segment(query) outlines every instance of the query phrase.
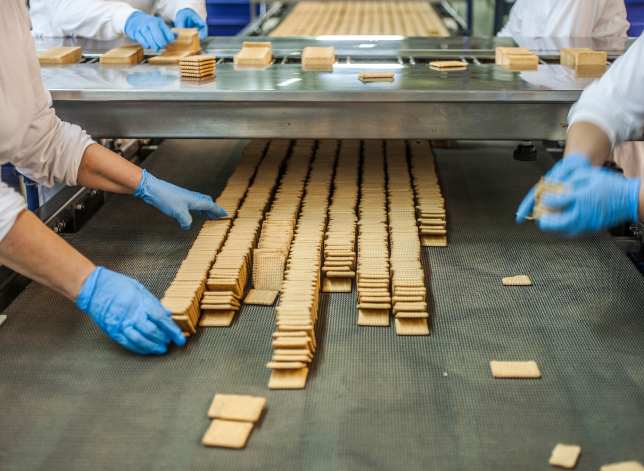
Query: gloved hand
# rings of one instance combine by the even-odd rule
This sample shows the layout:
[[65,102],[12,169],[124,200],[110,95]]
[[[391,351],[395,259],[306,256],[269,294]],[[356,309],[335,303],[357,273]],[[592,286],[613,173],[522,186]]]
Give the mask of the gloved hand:
[[138,11],[131,14],[127,19],[124,30],[126,35],[131,39],[138,42],[146,49],[150,48],[156,51],[162,48],[165,48],[167,43],[173,44],[175,40],[174,34],[162,19],[145,13]]
[[189,8],[185,8],[178,11],[174,21],[175,28],[199,28],[199,38],[202,42],[208,35],[208,27],[206,22],[193,10]]
[[[591,167],[592,165],[588,157],[581,153],[571,153],[564,159],[556,163],[545,175],[546,180],[562,181],[576,169],[584,167]],[[534,186],[528,193],[521,203],[517,211],[516,222],[520,223],[527,219],[533,212],[535,201],[534,195],[535,191]]]
[[192,222],[190,211],[194,211],[196,214],[205,215],[210,219],[218,220],[221,217],[227,216],[226,211],[222,208],[215,204],[210,196],[205,195],[187,190],[158,179],[151,175],[144,168],[142,178],[136,191],[133,196],[140,196],[143,200],[161,210],[164,214],[176,218],[183,229],[188,230]]
[[180,346],[185,344],[185,337],[180,329],[170,317],[170,313],[161,304],[142,284],[135,280],[99,266],[86,280],[76,301],[77,306],[91,317],[98,326],[110,337],[128,349],[143,355],[165,353],[170,340]]
[[608,229],[622,223],[629,222],[637,222],[638,218],[639,194],[641,180],[637,178],[626,178],[621,174],[602,167],[588,167],[584,166],[573,171],[561,180],[564,184],[565,191],[561,193],[545,192],[542,197],[541,203],[553,211],[542,214],[537,222],[540,228],[545,231],[558,231],[570,237],[588,234]]

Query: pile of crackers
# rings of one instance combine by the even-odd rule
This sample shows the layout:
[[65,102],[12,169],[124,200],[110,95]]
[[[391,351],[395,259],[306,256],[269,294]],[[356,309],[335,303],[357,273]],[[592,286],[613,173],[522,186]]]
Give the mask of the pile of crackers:
[[180,76],[182,80],[200,80],[205,77],[213,76],[215,72],[215,56],[192,55],[179,60],[180,72]]
[[333,71],[333,66],[336,60],[335,53],[335,48],[331,46],[332,47],[304,47],[301,58],[302,69],[305,71]]
[[386,178],[383,143],[381,140],[366,140],[363,145],[363,159],[361,175],[358,230],[357,277],[358,325],[371,326],[389,326],[389,312],[391,308],[389,257],[389,240],[387,224]]
[[250,277],[252,264],[252,251],[256,246],[259,236],[261,224],[277,183],[282,165],[288,154],[290,140],[272,140],[269,145],[265,156],[259,165],[253,181],[247,191],[242,205],[236,212],[236,216],[225,243],[210,271],[207,281],[208,290],[204,295],[202,304],[203,315],[200,326],[230,326],[235,314],[239,309],[239,301],[243,295],[247,281]]
[[368,71],[364,72],[358,72],[358,79],[364,83],[371,82],[394,82],[394,73],[387,71]]
[[268,385],[269,389],[300,389],[305,387],[308,373],[308,365],[312,360],[316,345],[314,329],[318,314],[322,249],[327,219],[327,212],[335,162],[337,144],[323,140],[319,145],[309,175],[294,236],[289,255],[279,305],[276,309],[276,324],[277,330],[273,335],[272,345],[274,350],[273,360],[266,365],[272,370]]
[[538,70],[539,58],[534,52],[522,47],[496,47],[495,63],[510,71],[523,71]]
[[204,293],[209,270],[223,244],[231,224],[231,220],[221,220],[217,221],[206,221],[169,287],[160,302],[171,312],[173,321],[181,328],[185,335],[195,334],[201,316],[200,301]]
[[411,170],[416,201],[416,214],[422,246],[447,246],[446,216],[444,202],[435,168],[434,158],[429,141],[408,141]]
[[238,66],[267,67],[272,61],[272,49],[271,42],[243,42],[243,46],[240,52],[235,55],[233,59],[234,65]]
[[170,44],[168,43],[164,52],[148,59],[148,63],[155,65],[171,65],[179,63],[180,60],[194,55],[200,53],[199,31],[195,28],[174,28],[172,30],[176,37],[174,43]]
[[101,65],[133,65],[142,62],[144,58],[144,54],[143,47],[139,45],[134,45],[130,46],[125,46],[114,48],[103,54],[99,60]]
[[395,322],[397,335],[429,335],[425,280],[420,261],[420,252],[421,248],[415,212],[415,196],[412,188],[407,156],[407,148],[404,140],[388,140],[386,145],[387,185],[388,213],[390,240],[390,265],[393,314],[396,318]]
[[446,37],[450,35],[440,17],[428,2],[414,1],[381,1],[357,2],[335,1],[302,1],[297,4],[286,17],[269,35],[289,37],[331,35],[400,35],[408,37],[421,36],[441,36]]
[[560,54],[560,63],[575,70],[575,77],[580,78],[600,78],[606,70],[607,66],[607,51],[598,51],[588,48],[562,48]]
[[324,265],[322,269],[325,274],[322,290],[326,292],[352,292],[352,279],[355,278],[356,260],[355,244],[356,238],[356,226],[357,220],[356,209],[359,193],[359,178],[361,143],[357,140],[341,140],[334,181],[332,201],[328,213],[328,224],[324,244]]
[[208,411],[208,416],[212,421],[202,440],[203,445],[240,449],[244,447],[255,424],[260,418],[267,398],[237,395],[216,394]]
[[82,59],[82,47],[54,47],[37,55],[40,65],[63,65],[75,63]]
[[271,207],[263,222],[259,241],[253,255],[253,289],[248,294],[245,300],[245,304],[253,304],[272,305],[282,287],[286,259],[288,255],[293,236],[311,160],[313,156],[314,140],[301,140],[296,142],[292,150]]

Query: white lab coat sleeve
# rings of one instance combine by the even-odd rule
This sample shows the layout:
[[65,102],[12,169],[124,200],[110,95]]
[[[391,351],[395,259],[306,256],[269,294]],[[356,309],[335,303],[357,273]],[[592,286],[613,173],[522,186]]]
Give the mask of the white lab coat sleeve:
[[[138,11],[127,3],[101,0],[45,0],[49,21],[57,30],[62,31],[65,36],[76,36],[104,40],[114,39],[124,34],[125,23],[131,14]],[[33,33],[37,38],[41,33],[36,29]]]
[[0,182],[0,241],[4,239],[4,238],[13,226],[20,212],[21,212],[27,208],[24,198],[19,194],[3,182]]
[[644,69],[641,65],[641,61],[644,56],[644,36],[638,39],[623,56],[617,59],[600,80],[593,83],[585,89],[579,100],[571,109],[568,116],[569,125],[580,122],[586,122],[596,125],[608,135],[613,146],[625,140],[636,139],[641,137],[644,124]]
[[627,32],[630,26],[627,20],[627,11],[623,0],[605,0],[597,22],[594,27],[591,36],[595,38],[614,37],[628,38]]
[[54,183],[61,183],[69,186],[77,184],[77,174],[84,153],[87,147],[95,143],[86,132],[76,125],[61,121],[55,114],[52,104],[51,94],[42,84],[42,97],[38,97],[38,110],[34,116],[26,133],[20,151],[12,160],[18,171],[29,178],[41,184],[52,187]]
[[503,28],[497,34],[498,37],[517,37],[526,36],[521,32],[523,31],[522,24],[524,13],[529,6],[527,3],[531,0],[517,0],[511,8],[508,20]]
[[174,22],[177,12],[185,8],[189,8],[195,11],[201,18],[205,20],[207,16],[205,0],[157,0],[155,12],[164,19],[168,21]]

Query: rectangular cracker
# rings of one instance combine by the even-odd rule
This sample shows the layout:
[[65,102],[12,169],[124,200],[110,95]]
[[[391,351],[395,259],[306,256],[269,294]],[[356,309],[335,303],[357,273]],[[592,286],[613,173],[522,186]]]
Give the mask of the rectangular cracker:
[[264,305],[271,306],[274,304],[279,292],[277,291],[251,289],[245,299],[243,303],[247,304]]
[[429,63],[430,68],[438,70],[446,70],[463,69],[467,69],[467,63],[460,61],[433,61]]
[[323,281],[322,292],[352,292],[352,278],[326,278]]
[[204,312],[199,323],[199,327],[229,327],[232,323],[236,311],[208,311]]
[[244,422],[215,419],[211,423],[202,439],[202,443],[207,446],[213,446],[239,449],[244,447],[253,428],[254,424],[251,422]]
[[269,380],[268,387],[270,389],[304,389],[306,385],[306,381],[308,373],[308,368],[304,368],[300,369],[273,369]]
[[429,328],[427,322],[427,320],[423,318],[419,319],[408,319],[396,318],[395,321],[396,331],[397,335],[429,335]]
[[82,59],[82,47],[54,47],[37,55],[40,65],[58,65],[75,63]]
[[621,462],[600,466],[600,471],[644,471],[644,465],[637,461],[629,461],[625,462]]
[[266,402],[266,398],[240,395],[216,394],[214,397],[208,412],[208,417],[212,419],[220,419],[250,422],[255,422],[259,419]]
[[432,235],[422,235],[421,238],[421,246],[428,247],[447,247],[447,237],[444,235],[440,235],[436,236]]
[[550,465],[570,469],[574,468],[576,465],[581,451],[581,447],[575,445],[557,444],[553,450],[549,462]]
[[390,326],[390,318],[389,311],[385,310],[375,309],[359,309],[358,316],[357,325],[364,326]]
[[490,361],[490,365],[494,378],[540,378],[541,374],[536,361]]
[[502,278],[502,284],[505,286],[531,286],[532,283],[529,277],[525,275],[516,275],[518,276],[508,277]]

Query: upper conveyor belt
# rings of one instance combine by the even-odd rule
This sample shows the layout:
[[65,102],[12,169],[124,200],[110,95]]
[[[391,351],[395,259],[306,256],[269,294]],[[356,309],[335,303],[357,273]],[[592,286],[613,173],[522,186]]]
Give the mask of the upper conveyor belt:
[[[154,66],[144,63],[132,67],[102,68],[98,62],[99,55],[117,44],[67,39],[36,41],[39,52],[55,45],[76,44],[83,46],[84,62],[61,68],[42,68],[43,78],[53,97],[58,114],[63,119],[80,124],[96,137],[233,137],[368,138],[564,139],[567,112],[591,79],[575,77],[574,71],[558,64],[559,47],[567,46],[588,47],[608,51],[610,60],[618,57],[628,44],[625,40],[568,40],[564,42],[537,40],[517,40],[538,53],[543,61],[536,72],[509,72],[492,63],[496,46],[516,44],[509,38],[415,38],[399,39],[365,38],[344,40],[330,37],[308,38],[252,38],[272,41],[275,60],[267,69],[238,69],[232,63],[232,56],[240,50],[244,38],[208,38],[202,45],[203,53],[217,56],[216,81],[200,84],[181,82],[177,66]],[[333,72],[303,72],[299,60],[304,46],[335,46],[338,59]],[[360,70],[389,70],[395,74],[395,82],[363,84],[356,76]],[[439,72],[429,69],[427,62],[433,59],[459,59],[469,63],[466,71]]]

